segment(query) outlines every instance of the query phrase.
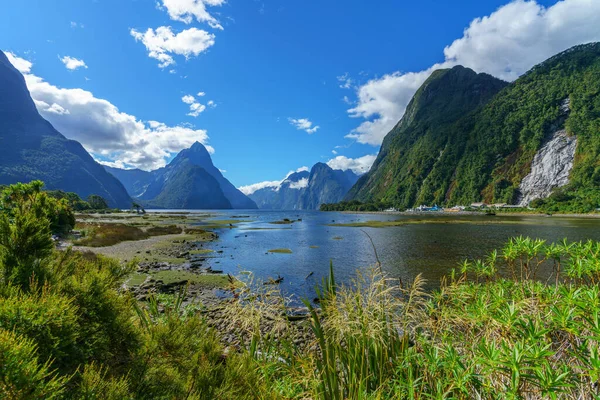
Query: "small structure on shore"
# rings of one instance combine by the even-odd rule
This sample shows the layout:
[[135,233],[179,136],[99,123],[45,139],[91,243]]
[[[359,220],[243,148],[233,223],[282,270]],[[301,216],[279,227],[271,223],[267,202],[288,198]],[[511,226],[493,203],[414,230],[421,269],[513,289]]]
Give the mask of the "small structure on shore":
[[472,203],[470,207],[472,208],[476,208],[483,209],[481,208],[486,208],[489,206],[485,203],[481,202],[475,202],[477,203]]

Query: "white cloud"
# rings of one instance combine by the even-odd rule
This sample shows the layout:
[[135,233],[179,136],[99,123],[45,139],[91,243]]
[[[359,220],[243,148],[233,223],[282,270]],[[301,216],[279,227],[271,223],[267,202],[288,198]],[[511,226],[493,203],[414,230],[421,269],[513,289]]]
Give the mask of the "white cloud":
[[84,24],[75,22],[73,21],[71,21],[70,24],[71,28],[84,28],[85,26]]
[[303,118],[300,119],[288,118],[288,121],[299,130],[302,130],[308,133],[308,134],[312,134],[316,132],[320,127],[321,126],[313,126],[313,124],[309,119]]
[[5,52],[6,55],[9,61],[17,70],[23,74],[26,74],[30,72],[32,67],[32,63],[29,61],[25,59],[21,58],[10,52]]
[[308,187],[308,182],[309,184],[308,178],[303,178],[295,182],[290,182],[289,187],[291,189],[298,189],[296,190],[302,189]]
[[465,30],[462,36],[444,49],[445,61],[423,71],[406,73],[394,72],[372,80],[357,89],[358,104],[348,111],[351,117],[358,117],[368,119],[347,136],[364,144],[380,145],[385,136],[401,118],[410,100],[418,88],[435,69],[452,67],[459,64],[473,69],[477,72],[485,72],[506,80],[514,80],[532,67],[555,54],[575,45],[600,40],[600,0],[562,0],[547,8],[534,1],[515,0],[497,10],[488,16],[474,19]]
[[[121,111],[109,101],[95,97],[91,92],[81,89],[70,89],[60,88],[31,73],[31,63],[12,54],[8,53],[9,60],[23,71],[27,86],[41,115],[53,124],[56,129],[70,139],[77,140],[97,158],[101,158],[105,164],[110,163],[127,167],[136,167],[148,170],[164,166],[167,158],[198,141],[206,145],[208,141],[207,131],[186,126],[170,126],[157,121],[144,122],[131,115]],[[208,152],[214,152],[213,147],[207,146]]]
[[197,96],[202,97],[206,95],[206,93],[204,92],[199,92],[198,91]]
[[332,150],[332,154],[336,155],[339,153],[335,150]]
[[344,73],[346,74],[337,77],[337,79],[339,83],[339,87],[343,89],[348,89],[352,88],[354,84],[354,80],[350,78],[348,73]]
[[182,55],[187,59],[199,55],[215,44],[215,35],[196,28],[192,28],[184,30],[176,34],[167,26],[161,26],[155,30],[150,28],[143,33],[131,28],[130,33],[136,41],[141,41],[145,46],[148,51],[148,56],[159,61],[159,68],[165,68],[176,63],[172,55]]
[[227,173],[227,170],[221,169],[218,170],[223,174]]
[[196,101],[195,100],[194,96],[190,95],[186,95],[182,97],[182,101],[187,104],[192,104]]
[[282,181],[263,181],[265,182],[261,182],[249,185],[238,187],[239,190],[246,195],[250,195],[261,189],[268,188],[278,189],[280,186]]
[[344,170],[342,171],[351,170],[357,174],[363,174],[369,171],[377,156],[375,155],[367,155],[354,159],[343,156],[338,156],[328,161],[327,165],[333,169],[338,170]]
[[[293,174],[297,172],[309,171],[309,167],[303,166],[294,171],[288,172],[284,179],[277,181],[265,181],[249,185],[238,187],[241,192],[247,195],[250,195],[259,190],[267,188],[270,188],[274,191],[278,191],[283,183]],[[299,185],[303,185],[304,183],[294,184],[294,182],[290,182],[290,187],[295,184],[295,185],[294,189],[300,189]],[[302,178],[299,182],[304,180],[306,178]],[[308,184],[308,180],[306,180],[306,187]]]
[[[182,101],[187,104],[189,105],[190,112],[187,114],[188,116],[197,117],[203,112],[206,110],[206,106],[196,101],[195,97],[191,95],[186,95],[182,97]],[[214,107],[214,102],[210,101],[208,103],[209,106]]]
[[88,68],[85,62],[82,60],[73,57],[67,56],[65,56],[60,59],[66,67],[67,69],[71,70],[75,70],[79,68],[83,68],[87,69]]
[[213,100],[209,100],[207,103],[207,107],[208,106],[212,108],[216,108],[217,106],[217,105]]
[[188,116],[197,117],[203,112],[206,110],[206,106],[202,104],[198,103],[194,103],[190,105],[190,112],[187,114]]
[[213,28],[222,30],[223,28],[217,19],[207,11],[207,6],[221,6],[227,1],[223,0],[162,0],[162,5],[167,11],[171,19],[189,24],[193,22],[194,18],[201,23],[207,23]]

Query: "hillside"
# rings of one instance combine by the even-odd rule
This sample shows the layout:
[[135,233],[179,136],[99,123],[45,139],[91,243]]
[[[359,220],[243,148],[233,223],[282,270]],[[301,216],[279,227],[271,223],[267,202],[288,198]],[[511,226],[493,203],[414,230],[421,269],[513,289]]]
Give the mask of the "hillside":
[[388,201],[400,207],[437,203],[446,205],[467,204],[478,200],[493,203],[531,204],[550,210],[591,211],[600,205],[600,43],[574,47],[542,63],[508,86],[495,78],[460,67],[435,72],[416,93],[400,123],[386,136],[379,155],[370,172],[361,178],[345,199],[365,201]]
[[297,172],[289,175],[278,187],[269,187],[258,190],[248,196],[262,209],[299,210],[317,210],[323,203],[334,203],[342,200],[348,191],[359,178],[353,171],[334,170],[326,164],[317,162],[312,168],[310,172],[306,171]]
[[93,194],[103,197],[111,207],[129,208],[131,204],[130,197],[121,183],[92,158],[78,142],[67,139],[39,114],[26,86],[24,78],[10,63],[4,53],[0,51],[0,145],[2,149],[2,157],[0,157],[0,185],[29,181],[37,179],[44,181],[47,189],[58,189],[68,192],[74,192],[84,199]]

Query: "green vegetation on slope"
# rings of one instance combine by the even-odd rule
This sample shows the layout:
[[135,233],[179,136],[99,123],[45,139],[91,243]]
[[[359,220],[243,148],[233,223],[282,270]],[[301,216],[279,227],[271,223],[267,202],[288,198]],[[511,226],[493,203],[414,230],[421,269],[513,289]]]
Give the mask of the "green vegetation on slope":
[[[528,174],[535,153],[551,134],[564,127],[570,135],[577,135],[578,143],[570,184],[554,193],[548,200],[535,202],[536,206],[549,211],[588,212],[600,206],[600,83],[600,43],[594,43],[575,47],[544,62],[496,94],[502,86],[490,77],[474,76],[457,67],[444,71],[436,71],[416,93],[400,123],[390,132],[384,141],[381,151],[370,173],[362,177],[346,198],[369,202],[380,200],[405,208],[420,204],[465,205],[481,200],[491,203],[514,202],[518,195],[518,188],[522,178]],[[568,102],[570,111],[566,113],[560,108]],[[473,103],[473,96],[480,101]]]

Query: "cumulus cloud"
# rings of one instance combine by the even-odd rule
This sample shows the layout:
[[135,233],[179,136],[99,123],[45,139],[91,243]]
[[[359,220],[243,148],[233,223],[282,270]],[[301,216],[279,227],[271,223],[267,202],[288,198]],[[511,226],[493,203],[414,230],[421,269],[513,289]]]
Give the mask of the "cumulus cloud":
[[[8,52],[9,60],[23,72],[27,86],[41,115],[52,123],[54,127],[68,138],[78,141],[97,158],[112,165],[135,167],[148,170],[164,166],[167,158],[198,141],[206,145],[208,141],[207,131],[186,126],[170,126],[157,121],[141,121],[134,116],[123,112],[107,100],[95,97],[91,92],[81,89],[68,89],[58,87],[31,73],[31,63]],[[207,146],[208,152],[214,152],[213,147]]]
[[[283,183],[294,173],[298,172],[309,171],[309,167],[303,166],[294,171],[290,171],[286,175],[284,179],[276,181],[265,181],[249,185],[238,187],[241,192],[247,195],[250,195],[261,189],[270,188],[274,191],[278,191]],[[294,189],[301,189],[303,184],[304,185],[308,186],[308,178],[304,178],[297,182],[290,182],[290,187]],[[305,180],[306,179],[306,182],[298,183],[300,182]],[[293,184],[296,187],[292,187]]]
[[182,97],[182,101],[187,104],[192,104],[196,101],[195,100],[194,96],[190,95],[186,95]]
[[225,0],[162,0],[162,6],[168,13],[172,20],[180,21],[188,24],[192,23],[194,19],[201,23],[207,23],[213,28],[222,30],[223,28],[219,22],[213,15],[208,12],[207,7],[222,6],[225,2]]
[[79,68],[83,68],[87,69],[88,68],[85,62],[82,60],[73,57],[67,56],[65,56],[60,59],[68,70],[75,70]]
[[[197,117],[204,111],[206,110],[206,106],[196,101],[195,97],[191,95],[186,95],[181,98],[183,102],[189,105],[190,112],[187,114],[188,116]],[[213,101],[209,101],[207,104],[212,107],[216,107]]]
[[338,156],[328,161],[327,165],[333,169],[346,171],[347,170],[351,170],[355,173],[359,175],[368,172],[370,168],[376,159],[376,155],[367,155],[357,158],[350,158],[343,156]]
[[515,0],[497,10],[488,16],[474,19],[464,31],[463,35],[444,49],[445,60],[423,71],[406,73],[394,72],[368,82],[357,89],[357,105],[348,111],[351,117],[367,119],[347,136],[364,144],[380,145],[385,136],[401,118],[410,100],[418,88],[435,69],[452,67],[459,64],[473,69],[478,72],[486,72],[502,79],[512,81],[534,66],[555,54],[575,45],[600,40],[600,0],[562,0],[549,7],[545,7],[534,1]]
[[299,190],[308,187],[308,178],[303,178],[295,182],[290,182],[289,187],[291,189],[295,189]]
[[135,29],[130,29],[130,34],[135,40],[143,43],[148,52],[148,56],[159,61],[159,68],[165,68],[176,63],[172,55],[181,55],[188,59],[199,55],[215,44],[215,35],[196,28],[192,28],[184,30],[176,34],[167,26],[161,26],[155,30],[150,28],[144,33],[140,32]]
[[321,126],[313,126],[313,124],[309,119],[305,118],[296,119],[292,118],[288,118],[289,123],[297,128],[296,129],[305,131],[306,133],[311,134],[315,133],[320,127]]
[[31,73],[30,72],[32,67],[32,63],[31,62],[27,60],[17,56],[13,53],[9,52],[5,52],[6,55],[9,61],[17,70],[23,74]]

